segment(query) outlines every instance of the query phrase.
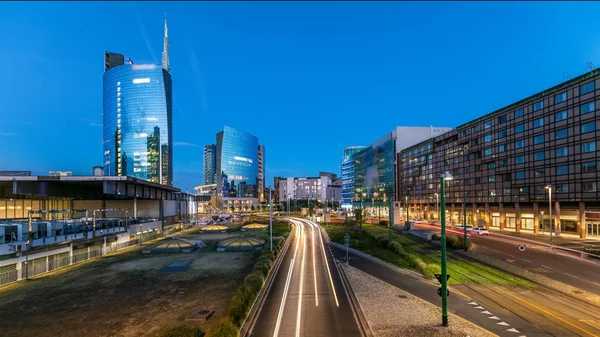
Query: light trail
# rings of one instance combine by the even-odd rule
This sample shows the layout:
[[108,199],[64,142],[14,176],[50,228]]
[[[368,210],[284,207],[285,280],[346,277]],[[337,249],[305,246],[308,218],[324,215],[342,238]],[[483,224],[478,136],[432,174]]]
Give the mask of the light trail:
[[[321,243],[321,246],[326,265],[326,267],[330,281],[332,288],[334,297],[336,304],[337,307],[339,307],[339,302],[337,296],[331,273],[326,254],[324,247],[324,245],[322,235],[319,235]],[[318,225],[313,223],[309,221],[307,221],[310,225],[316,227],[320,230],[318,227]]]
[[315,238],[314,228],[312,225],[312,245],[313,265],[313,273],[315,292],[315,298],[317,308],[319,304],[318,297],[317,279],[316,268],[316,264],[315,245],[316,245]]
[[305,267],[306,245],[306,238],[304,232],[304,226],[302,226],[302,232],[301,236],[303,245],[303,248],[301,264],[300,281],[298,299],[297,317],[296,328],[296,337],[300,337],[301,323],[301,313],[303,293],[303,289],[304,271]]
[[301,237],[299,236],[299,232],[300,226],[296,222],[292,222],[296,225],[296,230],[297,242],[293,257],[291,260],[290,266],[287,277],[284,289],[283,295],[278,314],[274,332],[273,337],[277,337],[279,332],[280,326],[284,308],[286,301],[290,283],[293,271],[294,264],[300,242]]

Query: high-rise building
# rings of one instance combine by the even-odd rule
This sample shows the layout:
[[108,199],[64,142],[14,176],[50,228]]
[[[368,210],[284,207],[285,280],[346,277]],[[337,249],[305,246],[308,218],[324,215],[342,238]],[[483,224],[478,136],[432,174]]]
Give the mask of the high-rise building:
[[341,164],[342,190],[341,192],[342,196],[342,208],[352,208],[353,190],[353,183],[354,179],[353,172],[353,164],[352,155],[364,149],[364,146],[352,146],[344,148],[343,154],[343,160]]
[[125,57],[121,54],[105,52],[105,71],[103,77],[103,152],[104,174],[108,176],[130,176],[166,185],[173,185],[172,148],[172,84],[169,57],[168,28],[165,16],[162,65],[150,64],[135,64],[130,60],[125,61]]
[[258,138],[251,134],[231,127],[225,126],[223,131],[217,133],[216,138],[217,183],[219,190],[223,197],[252,198],[258,198],[258,182],[259,178],[258,169]]
[[264,169],[265,165],[264,158],[265,153],[264,152],[265,150],[263,145],[259,145],[258,148],[258,188],[259,202],[263,202],[265,199],[265,184]]
[[204,146],[204,177],[205,185],[210,185],[216,183],[216,144],[209,144]]

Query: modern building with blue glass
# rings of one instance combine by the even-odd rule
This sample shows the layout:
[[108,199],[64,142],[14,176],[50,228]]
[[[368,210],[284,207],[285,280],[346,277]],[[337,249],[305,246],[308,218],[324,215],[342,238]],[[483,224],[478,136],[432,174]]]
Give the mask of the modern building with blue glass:
[[164,52],[163,50],[162,65],[150,64],[135,64],[120,54],[105,52],[105,71],[103,77],[103,159],[105,176],[129,176],[161,184],[172,186],[173,182],[172,151],[172,85],[169,59],[168,28],[165,20]]
[[342,182],[341,193],[342,197],[341,208],[352,208],[353,192],[354,179],[353,172],[353,168],[354,162],[351,157],[356,153],[364,149],[364,146],[352,146],[344,148],[343,159],[341,166],[341,174]]
[[204,146],[204,184],[207,185],[216,184],[216,144],[208,144]]
[[260,175],[265,173],[259,171],[259,149],[258,138],[251,134],[231,127],[225,126],[223,131],[216,134],[216,159],[217,183],[219,191],[223,198],[258,198],[264,192],[260,190],[260,181],[265,179]]

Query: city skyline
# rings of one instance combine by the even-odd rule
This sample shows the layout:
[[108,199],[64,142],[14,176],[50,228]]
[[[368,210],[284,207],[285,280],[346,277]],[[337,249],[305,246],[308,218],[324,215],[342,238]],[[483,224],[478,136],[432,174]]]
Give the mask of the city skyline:
[[[456,126],[587,71],[586,64],[598,60],[599,52],[594,34],[598,26],[590,17],[599,7],[594,3],[519,4],[519,11],[513,11],[515,4],[468,3],[432,5],[427,3],[346,4],[343,8],[333,3],[279,3],[267,4],[190,3],[187,7],[166,3],[131,4],[118,11],[112,3],[88,4],[0,4],[5,17],[0,29],[18,28],[19,32],[3,35],[8,51],[0,59],[7,66],[7,77],[15,80],[4,84],[5,120],[0,130],[0,140],[15,145],[1,149],[0,158],[11,158],[11,162],[1,161],[0,170],[31,170],[39,175],[52,170],[67,170],[80,175],[91,174],[91,166],[102,165],[101,123],[102,97],[98,94],[101,80],[97,54],[102,50],[118,50],[142,63],[160,63],[163,12],[169,13],[173,43],[170,67],[175,69],[174,102],[174,179],[176,188],[191,189],[203,182],[202,148],[214,135],[214,130],[226,123],[257,135],[269,150],[265,186],[271,185],[274,176],[302,176],[318,170],[339,172],[340,152],[346,146],[365,145],[397,125],[441,125]],[[290,136],[283,142],[277,128],[282,125],[296,125],[300,131],[314,128],[315,122],[324,115],[332,124],[322,136],[296,140]],[[422,107],[431,81],[447,89],[436,93],[446,108],[438,112],[435,105]],[[41,138],[52,129],[61,130],[48,143]],[[300,158],[314,153],[317,147],[318,160],[306,161]],[[290,146],[298,150],[298,156],[285,157]],[[579,19],[571,22],[564,13],[578,14]],[[55,58],[62,53],[70,56],[68,63]],[[367,13],[364,23],[353,20],[361,13]],[[481,28],[475,36],[466,26]],[[50,10],[57,14],[51,20],[44,15]],[[108,18],[111,24],[104,26],[99,18]],[[468,92],[470,100],[455,99]],[[294,124],[290,124],[297,116],[307,116]],[[491,13],[499,13],[499,18],[487,17]],[[403,36],[399,31],[414,32]],[[246,12],[258,15],[251,19]]]

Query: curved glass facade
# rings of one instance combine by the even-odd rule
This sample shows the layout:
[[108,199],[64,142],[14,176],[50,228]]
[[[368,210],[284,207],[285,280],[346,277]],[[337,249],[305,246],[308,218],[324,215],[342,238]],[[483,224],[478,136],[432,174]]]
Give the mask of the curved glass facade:
[[172,88],[171,75],[159,65],[149,65],[125,64],[108,69],[103,75],[103,131],[104,169],[105,175],[118,176],[130,176],[167,185],[172,185]]
[[352,206],[353,195],[354,181],[354,170],[353,172],[354,162],[352,156],[365,148],[362,146],[353,146],[344,148],[343,161],[341,165],[342,189],[342,206],[347,208]]
[[258,197],[258,138],[255,136],[237,129],[225,126],[224,131],[217,133],[217,178],[219,186],[224,197]]

